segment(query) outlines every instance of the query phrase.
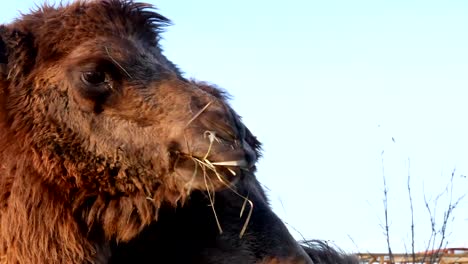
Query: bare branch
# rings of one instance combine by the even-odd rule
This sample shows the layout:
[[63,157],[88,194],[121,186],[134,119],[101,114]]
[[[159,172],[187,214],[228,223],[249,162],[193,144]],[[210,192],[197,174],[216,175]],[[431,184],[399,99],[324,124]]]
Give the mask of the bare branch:
[[[456,209],[458,205],[464,198],[467,195],[465,194],[459,197],[454,201],[453,196],[454,179],[455,171],[453,171],[449,182],[442,192],[440,193],[431,201],[428,200],[424,191],[424,201],[426,209],[429,214],[429,217],[431,225],[431,233],[426,249],[425,255],[423,261],[425,261],[427,256],[429,258],[429,262],[431,263],[439,261],[443,253],[443,249],[448,245],[447,236],[447,230],[449,223],[454,221],[456,219],[453,215],[454,210]],[[448,203],[446,208],[443,212],[442,223],[439,230],[436,223],[437,216],[436,211],[438,207],[438,203],[439,199],[444,196],[448,196]],[[433,204],[432,209],[431,208],[430,201]]]
[[384,164],[384,159],[383,157],[384,151],[382,151],[381,156],[382,168],[382,172],[384,188],[384,197],[383,201],[384,205],[385,227],[385,234],[387,242],[388,252],[390,260],[390,263],[394,264],[393,252],[392,254],[390,239],[389,225],[388,216],[388,188],[386,180]]
[[414,219],[414,212],[412,196],[411,189],[411,185],[410,166],[410,160],[408,157],[408,166],[407,185],[408,193],[410,206],[411,224],[411,251],[413,263],[415,263],[416,258],[415,251],[415,238]]

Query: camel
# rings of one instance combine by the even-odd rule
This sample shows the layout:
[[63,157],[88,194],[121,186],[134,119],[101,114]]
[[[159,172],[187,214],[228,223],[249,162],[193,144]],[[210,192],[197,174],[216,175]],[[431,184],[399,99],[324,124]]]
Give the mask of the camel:
[[44,5],[0,28],[0,259],[6,263],[246,263],[328,263],[332,259],[316,252],[327,252],[337,261],[347,264],[348,257],[331,249],[321,250],[317,247],[303,246],[296,242],[278,217],[271,210],[266,196],[255,176],[255,165],[260,155],[261,145],[227,101],[225,92],[213,85],[186,79],[176,65],[165,57],[159,44],[161,30],[171,22],[150,5],[126,0],[102,0],[98,1],[78,1],[70,4]]

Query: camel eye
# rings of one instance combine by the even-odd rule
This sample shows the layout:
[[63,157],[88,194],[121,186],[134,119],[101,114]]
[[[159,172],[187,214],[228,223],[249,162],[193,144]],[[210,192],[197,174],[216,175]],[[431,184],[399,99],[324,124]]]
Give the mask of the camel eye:
[[91,85],[98,85],[102,84],[107,81],[106,78],[106,73],[101,71],[90,71],[86,72],[83,72],[81,76],[81,80],[86,84]]

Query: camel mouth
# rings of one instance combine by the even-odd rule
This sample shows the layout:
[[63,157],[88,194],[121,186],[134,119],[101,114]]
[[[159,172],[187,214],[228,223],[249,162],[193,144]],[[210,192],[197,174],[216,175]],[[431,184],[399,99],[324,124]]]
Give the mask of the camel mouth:
[[[257,158],[257,154],[254,149],[245,139],[242,131],[236,131],[237,127],[226,122],[216,122],[217,130],[207,129],[208,125],[205,124],[198,124],[195,119],[201,123],[206,122],[208,117],[219,120],[209,115],[213,112],[206,112],[205,115],[198,114],[188,123],[193,125],[186,128],[182,134],[177,134],[170,143],[169,153],[172,158],[172,168],[178,181],[186,182],[189,190],[193,189],[215,191],[226,188],[230,188],[245,172],[253,171]],[[211,105],[207,104],[204,109]],[[215,126],[213,122],[209,125]],[[203,112],[202,108],[199,113]]]
[[179,159],[184,159],[192,161],[195,165],[200,167],[203,169],[207,169],[213,171],[228,170],[230,175],[235,176],[239,175],[238,171],[249,170],[253,165],[248,163],[247,159],[230,160],[222,161],[214,161],[206,157],[200,157],[192,155],[181,153],[179,155]]
[[169,151],[172,158],[172,167],[176,177],[181,181],[188,183],[189,189],[208,190],[218,190],[231,187],[244,174],[253,170],[257,160],[257,156],[254,150],[244,139],[231,141],[216,136],[216,132],[210,131],[206,131],[201,141],[199,137],[191,137],[190,144],[175,144],[176,147]]
[[243,172],[250,170],[252,165],[245,159],[226,160],[214,161],[206,157],[201,157],[183,153],[178,153],[175,160],[173,168],[180,180],[186,182],[188,189],[211,190],[216,190],[228,188],[239,179]]

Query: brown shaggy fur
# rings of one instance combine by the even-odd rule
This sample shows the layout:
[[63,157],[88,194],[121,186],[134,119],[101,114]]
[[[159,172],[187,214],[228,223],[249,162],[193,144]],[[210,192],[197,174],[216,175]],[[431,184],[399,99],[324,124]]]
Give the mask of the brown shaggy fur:
[[[264,194],[254,175],[260,145],[227,103],[223,92],[213,86],[186,80],[172,63],[164,57],[158,43],[160,30],[170,21],[155,12],[150,5],[122,0],[79,1],[65,6],[44,6],[0,28],[0,258],[7,263],[146,263],[253,263],[313,263],[271,210]],[[245,221],[238,216],[243,200],[226,185],[230,185],[255,203],[247,234],[240,240],[239,231]],[[219,234],[206,195],[217,190],[215,207],[226,233]],[[240,166],[216,166],[216,173],[196,161],[240,161]],[[185,258],[173,250],[187,245]],[[181,238],[180,244],[172,243],[177,233]]]

